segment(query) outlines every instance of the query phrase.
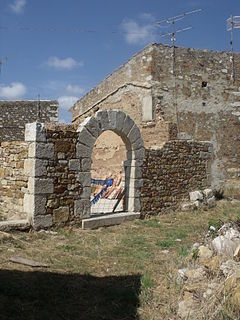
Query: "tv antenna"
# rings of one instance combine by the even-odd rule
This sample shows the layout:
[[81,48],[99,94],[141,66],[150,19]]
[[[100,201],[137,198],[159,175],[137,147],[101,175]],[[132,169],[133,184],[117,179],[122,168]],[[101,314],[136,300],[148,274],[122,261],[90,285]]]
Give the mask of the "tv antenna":
[[1,73],[3,64],[6,63],[7,63],[7,57],[3,57],[5,58],[0,58],[0,75]]
[[157,24],[160,27],[165,27],[164,23],[170,25],[171,25],[172,29],[171,32],[165,33],[164,33],[160,36],[163,37],[171,36],[172,48],[172,73],[174,78],[173,93],[173,103],[175,107],[176,116],[177,132],[178,134],[179,132],[179,124],[178,111],[177,104],[176,83],[176,54],[175,50],[176,34],[182,32],[188,31],[188,30],[192,29],[192,25],[185,28],[179,29],[176,30],[175,22],[182,20],[189,15],[201,12],[203,10],[201,9],[197,9],[187,12],[185,12],[181,14],[158,21]]
[[233,38],[233,33],[234,29],[240,29],[240,16],[232,16],[231,14],[230,18],[227,19],[227,31],[230,31],[231,37],[230,41],[231,51],[231,56],[232,68],[232,72],[231,76],[233,83],[235,80],[235,70],[234,55]]

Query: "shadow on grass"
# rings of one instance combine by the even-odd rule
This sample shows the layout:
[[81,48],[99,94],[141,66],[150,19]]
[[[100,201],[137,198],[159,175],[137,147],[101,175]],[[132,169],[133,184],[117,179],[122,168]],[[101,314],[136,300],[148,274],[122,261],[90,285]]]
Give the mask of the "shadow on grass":
[[112,276],[100,278],[94,277],[88,275],[70,274],[71,275],[45,272],[27,272],[4,270],[0,270],[0,320],[11,319],[37,320],[41,319],[54,320],[104,319],[108,320],[133,319],[138,319],[137,310],[139,303],[140,285],[141,287],[140,275],[126,276]]

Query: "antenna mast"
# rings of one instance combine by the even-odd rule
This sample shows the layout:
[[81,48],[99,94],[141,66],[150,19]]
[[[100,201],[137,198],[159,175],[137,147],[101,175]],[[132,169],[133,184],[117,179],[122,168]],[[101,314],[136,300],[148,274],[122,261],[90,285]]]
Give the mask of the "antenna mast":
[[233,40],[233,33],[234,29],[240,29],[240,16],[232,16],[231,14],[230,18],[227,19],[227,31],[230,31],[231,38],[230,41],[231,53],[232,71],[231,77],[233,82],[235,81],[235,68],[234,57]]
[[178,111],[177,102],[176,81],[176,54],[175,47],[176,37],[176,33],[187,31],[193,28],[191,27],[193,26],[189,26],[185,28],[176,30],[175,25],[176,22],[181,20],[185,18],[187,16],[192,14],[197,13],[202,11],[202,9],[198,9],[191,11],[182,13],[182,14],[165,19],[158,21],[157,24],[160,28],[163,25],[161,24],[166,23],[172,26],[172,31],[167,33],[162,33],[161,37],[171,36],[172,48],[172,72],[174,81],[173,90],[173,102],[175,109],[176,115],[177,133],[179,133],[179,124]]

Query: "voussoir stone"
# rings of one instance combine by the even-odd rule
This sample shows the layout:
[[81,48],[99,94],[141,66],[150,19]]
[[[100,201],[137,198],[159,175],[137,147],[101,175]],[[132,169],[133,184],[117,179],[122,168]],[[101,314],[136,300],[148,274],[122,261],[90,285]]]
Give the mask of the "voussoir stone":
[[78,136],[78,140],[80,143],[90,147],[91,148],[92,148],[96,140],[96,138],[84,127],[80,127],[78,131],[79,132]]
[[96,138],[100,135],[100,125],[98,120],[94,117],[87,117],[80,125],[77,131],[79,132],[79,130],[83,127],[85,127],[91,134],[93,136]]
[[82,157],[83,158],[90,158],[91,156],[92,149],[90,147],[80,143],[77,143],[76,148],[76,154],[78,158]]

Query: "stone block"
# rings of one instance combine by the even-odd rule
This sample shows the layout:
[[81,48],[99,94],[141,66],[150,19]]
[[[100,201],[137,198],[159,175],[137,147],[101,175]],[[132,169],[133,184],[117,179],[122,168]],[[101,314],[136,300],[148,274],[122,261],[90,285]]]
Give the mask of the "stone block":
[[191,202],[187,202],[189,203],[183,203],[181,206],[181,211],[185,212],[187,211],[191,211],[196,209],[196,207],[195,203]]
[[124,167],[128,167],[132,166],[137,167],[142,167],[144,161],[142,160],[144,159],[141,159],[137,160],[133,159],[131,160],[125,160],[123,163]]
[[203,192],[204,197],[207,199],[211,198],[212,196],[213,198],[213,190],[208,188],[209,189],[204,189]]
[[108,110],[109,125],[111,129],[116,130],[117,124],[117,113],[120,111],[114,110]]
[[78,141],[82,144],[87,146],[91,148],[93,148],[94,144],[96,140],[96,138],[84,127],[80,127],[78,130]]
[[83,172],[87,172],[91,170],[91,158],[83,158],[81,161],[81,169]]
[[27,216],[40,215],[44,215],[46,212],[46,201],[47,203],[46,197],[45,197],[41,195],[25,194],[24,197],[24,212],[25,212],[29,215]]
[[[141,139],[141,134],[139,128],[138,129],[137,125],[134,125],[131,129],[128,135],[127,136],[129,140],[133,147],[134,142],[136,142],[136,141]],[[141,147],[144,145],[140,144],[140,148]]]
[[52,215],[50,214],[46,215],[40,215],[34,216],[32,220],[32,224],[33,228],[37,230],[51,227],[53,224],[53,222]]
[[214,196],[212,196],[212,197],[207,199],[207,204],[209,208],[212,208],[216,206],[216,200]]
[[190,201],[198,201],[196,200],[202,201],[203,199],[203,194],[199,191],[194,191],[189,193]]
[[46,140],[45,128],[43,123],[33,122],[35,123],[29,123],[25,125],[25,141],[28,142],[45,142]]
[[144,96],[142,100],[142,121],[152,121],[153,119],[153,111],[152,100],[152,96]]
[[134,125],[134,121],[128,116],[125,117],[127,118],[125,118],[123,127],[122,132],[127,136]]
[[47,173],[46,164],[47,166],[47,160],[37,159],[31,158],[29,159],[25,159],[24,164],[24,172],[27,176],[32,177],[37,177],[46,175]]
[[37,142],[33,142],[29,144],[28,155],[28,157],[33,158],[48,159],[53,160],[54,158],[54,144],[52,143],[45,143]]
[[122,132],[123,127],[124,125],[124,121],[126,117],[126,114],[124,112],[118,111],[117,110],[116,117],[116,132]]
[[84,187],[82,192],[80,196],[81,199],[90,199],[91,193],[91,188],[90,186],[88,187]]
[[91,173],[89,172],[82,172],[77,175],[77,179],[81,184],[84,187],[82,188],[86,187],[90,187],[91,185]]
[[69,219],[69,207],[67,206],[63,207],[60,207],[56,209],[53,210],[53,220],[54,224],[59,224],[66,223]]
[[90,210],[91,212],[90,205],[90,200],[87,199],[83,200],[76,200],[74,203],[74,215],[77,217],[90,217]]
[[137,198],[141,196],[141,193],[139,188],[135,188],[131,187],[130,188],[126,187],[126,195],[130,198],[134,198],[138,197]]
[[80,161],[79,159],[70,159],[69,162],[68,167],[69,165],[69,170],[76,171],[80,171],[81,168]]
[[134,142],[132,144],[132,149],[135,150],[139,149],[144,148],[144,143],[141,137],[139,138]]
[[127,151],[127,158],[130,159],[139,160],[143,160],[145,157],[145,148],[140,148],[142,149],[139,149],[131,151]]
[[98,120],[94,117],[87,117],[79,126],[77,130],[78,133],[80,129],[81,130],[82,127],[84,127],[90,132],[93,137],[98,138],[98,135],[99,137],[101,131],[100,126]]
[[104,227],[113,225],[117,225],[122,223],[126,221],[130,221],[135,219],[139,219],[140,217],[140,213],[130,212],[132,213],[129,212],[125,213],[117,213],[106,216],[101,217],[97,217],[85,219],[82,220],[82,228],[85,229],[95,229],[100,227]]
[[92,149],[88,146],[86,146],[80,143],[77,143],[76,148],[76,154],[77,158],[91,158]]
[[128,197],[127,200],[127,211],[132,212],[140,212],[141,210],[141,203],[140,198],[132,197]]
[[124,179],[130,179],[128,178],[137,179],[141,179],[142,177],[142,168],[140,167],[136,167],[132,166],[130,167],[125,167],[125,174],[126,178]]
[[29,177],[28,184],[28,190],[30,194],[50,194],[54,192],[53,180],[49,178],[37,178]]
[[108,130],[111,130],[112,128],[109,118],[109,115],[107,111],[105,110],[101,110],[96,113],[96,118],[100,124],[101,132]]

